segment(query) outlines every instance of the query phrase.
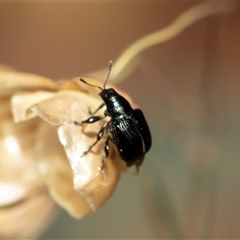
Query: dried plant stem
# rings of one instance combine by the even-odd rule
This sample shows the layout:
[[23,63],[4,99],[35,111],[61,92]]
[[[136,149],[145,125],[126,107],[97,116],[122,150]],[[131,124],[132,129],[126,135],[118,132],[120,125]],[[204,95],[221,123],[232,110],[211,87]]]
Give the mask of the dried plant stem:
[[127,48],[117,60],[114,64],[114,68],[112,70],[111,77],[115,83],[121,82],[123,78],[120,76],[125,69],[128,64],[139,54],[144,50],[157,44],[167,41],[171,39],[179,34],[187,28],[196,22],[206,17],[217,14],[229,13],[236,9],[237,4],[233,2],[217,2],[208,1],[201,3],[194,6],[183,13],[173,21],[170,25],[163,29],[156,32],[150,34],[142,38],[135,42]]

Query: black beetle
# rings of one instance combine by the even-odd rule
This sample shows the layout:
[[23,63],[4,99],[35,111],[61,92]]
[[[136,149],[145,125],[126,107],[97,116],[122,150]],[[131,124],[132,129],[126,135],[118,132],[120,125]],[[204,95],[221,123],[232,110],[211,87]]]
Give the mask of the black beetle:
[[[99,106],[93,113],[89,112],[92,116],[80,123],[75,121],[74,122],[75,125],[80,125],[93,123],[98,121],[108,116],[112,119],[108,122],[104,123],[99,132],[96,141],[82,154],[84,155],[88,153],[97,143],[102,137],[106,129],[108,134],[108,136],[104,148],[105,154],[107,159],[109,152],[109,138],[113,143],[117,151],[120,156],[126,163],[128,167],[135,165],[138,173],[140,167],[143,162],[145,154],[148,152],[151,146],[151,134],[148,125],[142,112],[140,109],[133,109],[128,101],[124,97],[119,94],[112,88],[106,89],[105,87],[109,77],[111,70],[112,64],[111,60],[109,64],[109,69],[107,77],[102,87],[91,85],[81,78],[79,80],[84,83],[90,86],[94,87],[98,87],[101,91],[99,94],[104,102],[104,103]],[[93,116],[99,110],[106,105],[106,109],[103,116]]]

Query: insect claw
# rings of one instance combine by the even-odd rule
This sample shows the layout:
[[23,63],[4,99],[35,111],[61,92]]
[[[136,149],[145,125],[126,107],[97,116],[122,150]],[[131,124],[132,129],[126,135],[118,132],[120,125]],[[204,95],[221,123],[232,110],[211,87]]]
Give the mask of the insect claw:
[[73,121],[73,123],[77,126],[82,126],[83,124],[76,121]]
[[100,174],[104,174],[104,159],[103,159],[101,164],[99,168],[99,171],[102,173]]
[[88,152],[89,151],[84,151],[82,155],[79,157],[81,157],[85,156]]
[[135,176],[137,176],[139,173],[139,166],[136,166],[136,168],[133,174]]
[[93,113],[90,108],[91,107],[88,107],[88,111],[89,115],[93,115]]

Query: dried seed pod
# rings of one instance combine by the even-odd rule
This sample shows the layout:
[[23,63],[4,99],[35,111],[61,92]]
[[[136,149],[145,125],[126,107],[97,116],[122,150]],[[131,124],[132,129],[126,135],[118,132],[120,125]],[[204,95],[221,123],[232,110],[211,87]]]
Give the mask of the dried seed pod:
[[36,237],[40,232],[44,230],[56,215],[58,209],[52,198],[48,194],[43,184],[37,181],[27,182],[5,183],[1,181],[0,186],[0,239],[27,239]]
[[[45,78],[36,75],[7,71],[0,71],[1,120],[1,130],[5,133],[1,136],[0,147],[2,151],[0,177],[2,181],[23,183],[24,184],[34,181],[47,188],[54,200],[74,217],[80,218],[92,211],[96,211],[111,195],[115,188],[120,175],[126,168],[125,164],[114,151],[112,147],[111,153],[105,163],[104,174],[99,169],[102,163],[104,139],[97,144],[90,153],[81,158],[82,154],[95,139],[95,137],[103,122],[96,123],[90,126],[76,126],[71,122],[84,120],[89,116],[88,109],[95,109],[101,102],[97,92],[90,87],[79,84],[77,79],[71,79],[61,83],[57,83]],[[10,98],[12,98],[11,103],[11,107],[15,124],[10,113]],[[92,79],[93,82],[100,85],[100,81]]]
[[[38,86],[42,84],[43,89],[53,89],[53,86],[57,86],[53,81],[44,79],[42,82],[42,77],[34,75],[13,72],[9,69],[0,69],[0,153],[0,217],[0,239],[13,238],[27,238],[37,236],[48,224],[54,217],[56,212],[57,206],[49,195],[45,185],[39,175],[36,165],[35,158],[36,154],[33,145],[35,141],[35,131],[41,120],[36,118],[29,121],[18,124],[14,124],[11,112],[10,100],[13,94],[18,90],[34,90],[36,87],[34,83]],[[31,82],[32,77],[36,79]]]

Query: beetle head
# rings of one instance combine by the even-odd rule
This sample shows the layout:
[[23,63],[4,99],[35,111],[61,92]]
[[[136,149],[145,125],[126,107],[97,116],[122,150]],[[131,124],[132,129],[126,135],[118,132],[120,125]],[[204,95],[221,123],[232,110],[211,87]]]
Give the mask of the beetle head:
[[105,88],[98,94],[100,95],[102,99],[110,99],[108,100],[115,98],[119,95],[113,88],[105,89]]

